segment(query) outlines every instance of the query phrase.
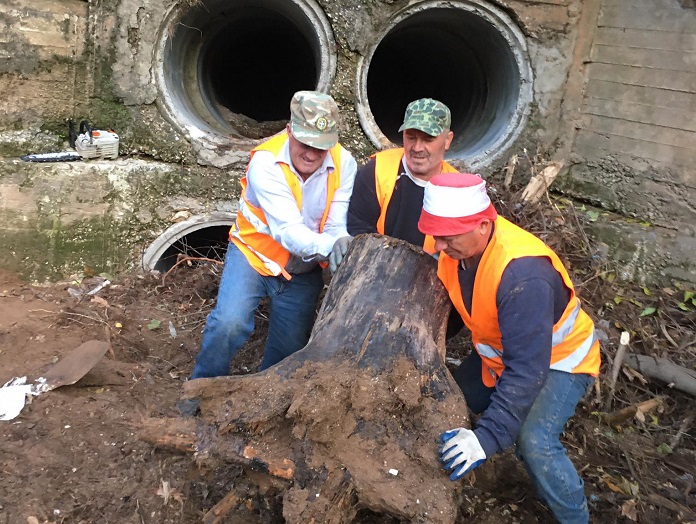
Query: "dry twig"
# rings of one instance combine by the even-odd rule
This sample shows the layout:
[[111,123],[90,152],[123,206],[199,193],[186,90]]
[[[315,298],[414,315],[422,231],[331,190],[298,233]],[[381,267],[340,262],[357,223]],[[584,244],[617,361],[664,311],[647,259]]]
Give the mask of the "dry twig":
[[665,399],[665,396],[659,396],[621,409],[612,413],[604,414],[603,418],[606,423],[610,425],[618,425],[625,421],[634,417],[638,418],[662,406]]
[[692,412],[684,419],[677,432],[670,442],[669,446],[673,452],[680,443],[681,439],[687,432],[694,420],[695,414],[696,413]]
[[219,265],[225,264],[222,261],[205,257],[183,257],[177,261],[162,277],[162,286],[166,279],[173,271],[177,267],[184,262],[196,261],[207,262],[213,263]]
[[605,401],[604,410],[607,411],[611,407],[611,403],[613,402],[615,387],[623,360],[630,338],[628,331],[622,331],[620,338],[620,342],[615,356],[613,360],[610,383],[609,384],[609,392]]

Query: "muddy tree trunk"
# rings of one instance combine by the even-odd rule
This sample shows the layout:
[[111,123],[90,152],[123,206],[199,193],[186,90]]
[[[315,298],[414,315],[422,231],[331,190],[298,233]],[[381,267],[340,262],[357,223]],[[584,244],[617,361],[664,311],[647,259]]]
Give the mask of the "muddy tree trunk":
[[[151,420],[146,423],[140,437],[155,444],[183,451],[195,451],[197,459],[213,466],[228,463],[242,464],[267,496],[282,497],[282,515],[287,523],[350,523],[363,510],[409,522],[454,523],[459,509],[461,483],[451,483],[438,462],[437,451],[440,432],[454,427],[469,426],[465,400],[444,363],[446,325],[450,307],[446,292],[437,278],[435,259],[406,243],[375,235],[362,235],[353,240],[348,255],[333,278],[307,346],[275,366],[258,374],[193,380],[185,383],[185,396],[201,398],[201,417],[194,420]],[[222,514],[233,512],[239,496],[231,492],[206,517],[206,522],[217,522]]]

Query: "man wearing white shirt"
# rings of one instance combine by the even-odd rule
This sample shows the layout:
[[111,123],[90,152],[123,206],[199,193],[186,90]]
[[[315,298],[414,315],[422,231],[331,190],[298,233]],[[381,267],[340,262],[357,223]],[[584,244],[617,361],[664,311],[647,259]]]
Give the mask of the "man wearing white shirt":
[[232,358],[254,331],[254,311],[264,296],[270,297],[269,329],[260,370],[268,368],[306,345],[312,328],[317,301],[323,286],[322,267],[330,257],[337,240],[348,236],[346,225],[347,210],[357,167],[353,156],[338,143],[338,107],[331,96],[315,91],[299,91],[292,97],[291,118],[286,130],[253,149],[246,174],[242,181],[242,192],[237,220],[230,230],[230,239],[215,307],[208,317],[201,346],[191,379],[228,375]]

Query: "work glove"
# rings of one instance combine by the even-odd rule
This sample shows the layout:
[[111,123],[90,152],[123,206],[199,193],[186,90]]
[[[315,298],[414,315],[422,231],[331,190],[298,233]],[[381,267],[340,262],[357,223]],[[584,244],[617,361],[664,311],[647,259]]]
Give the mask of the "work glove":
[[349,245],[353,237],[349,235],[347,235],[336,240],[329,256],[329,266],[331,273],[335,272],[345,256]]
[[459,479],[481,464],[486,461],[486,455],[473,431],[465,428],[457,428],[443,433],[441,437],[442,443],[440,450],[440,460],[443,464],[444,469],[451,472],[450,476],[450,480],[454,481]]
[[316,268],[318,264],[318,260],[316,258],[309,261],[310,262],[304,261],[301,256],[292,255],[289,260],[285,267],[286,271],[291,274],[300,274],[309,272]]

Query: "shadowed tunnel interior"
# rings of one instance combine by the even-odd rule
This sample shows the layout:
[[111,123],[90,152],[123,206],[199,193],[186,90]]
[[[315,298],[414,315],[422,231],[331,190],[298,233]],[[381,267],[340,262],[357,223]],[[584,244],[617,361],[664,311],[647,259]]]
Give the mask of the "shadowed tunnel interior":
[[402,138],[398,130],[403,120],[404,110],[410,101],[423,97],[437,98],[448,106],[452,113],[452,128],[455,136],[450,153],[452,157],[469,158],[488,153],[510,131],[509,127],[519,114],[518,106],[523,80],[514,50],[501,32],[500,28],[473,12],[460,9],[434,8],[415,13],[394,26],[382,39],[375,49],[368,66],[367,79],[367,96],[376,124],[385,136],[394,143],[401,144]]
[[[205,136],[221,143],[230,138],[261,139],[280,131],[289,117],[289,100],[295,91],[303,89],[331,90],[336,60],[336,46],[329,21],[312,0],[267,0],[262,3],[251,0],[209,0],[175,11],[168,21],[169,31],[161,46],[163,97],[172,117],[192,136]],[[399,130],[407,103],[422,96],[442,100],[452,111],[455,138],[448,156],[479,164],[504,149],[522,128],[531,96],[531,81],[523,36],[506,15],[480,0],[463,0],[457,3],[423,2],[399,12],[383,35],[365,35],[374,40],[360,67],[355,88],[358,101],[370,109],[368,118],[359,117],[368,137],[382,148],[385,138],[398,145],[401,141]]]
[[268,0],[262,3],[251,0],[224,1],[220,0],[207,0],[175,13],[169,20],[170,33],[162,48],[164,95],[176,120],[184,125],[225,136],[256,139],[271,135],[280,130],[289,117],[289,100],[297,90],[326,88],[331,73],[329,52],[333,45],[329,45],[323,23],[318,14],[301,1]]
[[316,85],[318,73],[311,41],[288,19],[282,14],[271,10],[247,6],[242,12],[228,14],[226,23],[221,21],[219,30],[202,49],[201,74],[201,85],[210,101],[216,101],[235,113],[241,113],[258,121],[288,119],[289,115],[288,101],[296,91],[303,89],[313,89]]
[[152,266],[152,268],[163,273],[169,270],[177,263],[179,255],[196,258],[206,258],[223,261],[228,244],[229,226],[218,226],[204,227],[192,232],[172,241],[169,246]]

